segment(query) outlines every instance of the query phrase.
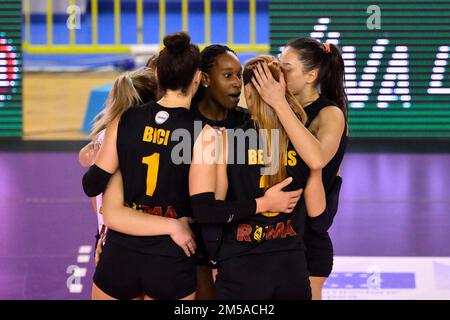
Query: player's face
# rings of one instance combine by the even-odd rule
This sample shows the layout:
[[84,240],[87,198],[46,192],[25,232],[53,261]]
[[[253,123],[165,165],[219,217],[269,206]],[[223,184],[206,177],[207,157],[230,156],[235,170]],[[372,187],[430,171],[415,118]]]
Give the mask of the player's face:
[[287,86],[295,96],[299,95],[305,87],[308,80],[309,82],[309,77],[308,73],[304,71],[304,66],[299,59],[296,51],[291,47],[287,47],[282,53],[280,57],[280,61],[286,74],[287,80]]
[[238,105],[240,97],[242,84],[242,69],[239,61],[235,55],[229,52],[227,52],[218,56],[213,66],[208,75],[209,77],[209,90],[211,98],[215,100],[218,104],[227,109],[233,109]]

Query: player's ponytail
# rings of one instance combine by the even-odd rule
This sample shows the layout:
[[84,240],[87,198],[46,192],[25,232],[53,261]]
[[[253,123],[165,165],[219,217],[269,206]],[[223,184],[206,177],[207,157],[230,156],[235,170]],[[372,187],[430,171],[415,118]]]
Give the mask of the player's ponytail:
[[156,67],[159,86],[162,93],[164,93],[168,90],[177,90],[181,89],[182,93],[186,94],[194,78],[195,74],[199,70],[200,62],[200,52],[198,46],[191,43],[191,38],[186,32],[177,32],[164,37],[163,41],[165,48],[160,52],[156,62]]
[[347,108],[348,102],[344,87],[344,81],[345,71],[344,62],[339,48],[333,44],[326,43],[322,45],[325,54],[322,63],[319,74],[318,81],[321,93],[341,107],[346,117],[347,115]]
[[109,94],[104,111],[101,114],[95,121],[91,136],[93,138],[109,124],[114,119],[119,117],[132,106],[141,104],[156,99],[157,85],[153,71],[149,68],[144,67],[135,71],[123,73],[115,81]]

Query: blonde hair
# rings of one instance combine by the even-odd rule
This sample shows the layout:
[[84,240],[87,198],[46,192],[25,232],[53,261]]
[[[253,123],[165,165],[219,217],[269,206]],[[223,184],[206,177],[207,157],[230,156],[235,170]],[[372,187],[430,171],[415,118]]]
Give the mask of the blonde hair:
[[134,71],[124,73],[116,79],[108,96],[105,109],[98,115],[94,121],[94,125],[90,135],[93,138],[110,124],[115,119],[119,117],[132,106],[141,104],[156,99],[157,85],[153,69],[147,67],[143,67]]
[[[267,133],[266,141],[268,148],[268,157],[272,153],[270,149],[272,140],[271,129],[277,129],[279,133],[279,153],[278,160],[279,168],[276,174],[267,176],[265,187],[266,189],[284,180],[287,175],[285,161],[287,161],[287,151],[289,142],[289,138],[273,108],[264,102],[251,81],[254,75],[254,69],[259,63],[266,62],[273,77],[277,82],[282,75],[286,83],[286,75],[280,63],[274,57],[267,55],[261,55],[247,61],[244,65],[243,78],[244,86],[248,84],[250,85],[253,93],[254,99],[252,99],[254,104],[251,109],[252,116],[257,127]],[[285,97],[289,105],[302,123],[305,124],[307,119],[307,115],[290,90],[286,86]]]

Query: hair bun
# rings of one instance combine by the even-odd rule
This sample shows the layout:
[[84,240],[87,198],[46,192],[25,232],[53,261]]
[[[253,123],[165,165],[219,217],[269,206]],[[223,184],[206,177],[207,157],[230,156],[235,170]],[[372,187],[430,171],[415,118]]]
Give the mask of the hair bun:
[[191,39],[190,37],[187,33],[183,32],[179,32],[166,36],[163,41],[163,42],[168,51],[174,54],[179,54],[189,49]]

